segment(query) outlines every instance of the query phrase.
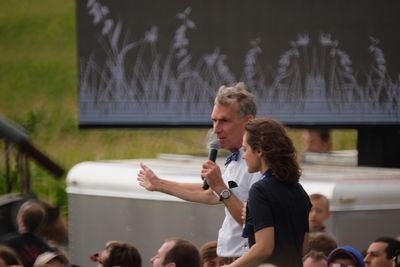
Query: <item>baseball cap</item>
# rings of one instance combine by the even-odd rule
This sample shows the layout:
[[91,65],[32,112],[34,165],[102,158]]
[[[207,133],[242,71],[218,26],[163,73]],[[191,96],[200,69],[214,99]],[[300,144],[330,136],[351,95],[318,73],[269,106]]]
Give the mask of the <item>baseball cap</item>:
[[354,267],[365,267],[362,254],[356,249],[350,246],[340,246],[333,250],[328,256],[328,265],[339,255],[346,255],[356,263],[356,266]]

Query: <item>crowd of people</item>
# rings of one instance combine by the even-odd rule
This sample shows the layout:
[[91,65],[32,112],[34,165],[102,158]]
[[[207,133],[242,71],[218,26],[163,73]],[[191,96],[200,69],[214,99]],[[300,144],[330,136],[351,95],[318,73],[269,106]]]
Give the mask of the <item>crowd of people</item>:
[[[153,267],[164,267],[168,266],[183,267],[215,267],[235,265],[240,266],[274,267],[281,266],[328,267],[397,267],[395,260],[400,251],[400,241],[389,237],[380,237],[375,240],[362,252],[350,246],[339,246],[334,237],[326,231],[325,224],[330,216],[320,216],[316,218],[310,211],[308,218],[310,229],[301,262],[294,265],[278,265],[270,263],[256,263],[252,264],[240,263],[241,257],[234,261],[229,257],[220,256],[217,252],[217,241],[208,241],[199,248],[191,241],[178,238],[170,238],[165,240],[153,257],[149,261]],[[10,236],[3,236],[0,240],[0,267],[12,266],[17,267],[58,267],[75,266],[69,260],[63,244],[49,238],[46,220],[47,216],[43,202],[36,200],[28,200],[20,207],[17,216],[18,233]],[[101,267],[119,266],[124,267],[141,267],[144,263],[139,250],[131,243],[113,240],[109,240],[105,245],[103,249],[89,256],[94,266]],[[329,214],[329,200],[322,195],[318,194],[315,198],[311,194],[312,204],[315,200],[324,202],[322,214]],[[65,232],[58,232],[56,240],[65,240]],[[285,256],[291,256],[290,251]]]
[[[245,87],[242,82],[229,87],[223,86],[218,90],[211,115],[213,130],[222,148],[232,152],[225,164],[225,171],[221,172],[220,166],[208,159],[202,166],[201,175],[210,187],[204,191],[201,183],[195,184],[179,183],[159,177],[149,166],[142,164],[137,178],[140,185],[150,191],[157,191],[172,195],[185,200],[208,204],[223,204],[225,208],[225,218],[218,234],[216,255],[223,258],[224,266],[257,266],[265,263],[283,267],[303,266],[303,261],[312,264],[318,262],[323,265],[307,265],[311,266],[394,266],[394,260],[391,253],[387,254],[389,265],[376,264],[368,260],[373,253],[367,250],[365,260],[356,249],[348,246],[338,247],[334,238],[322,233],[326,230],[323,222],[330,218],[329,199],[320,194],[307,195],[299,182],[301,172],[296,151],[283,126],[276,120],[269,118],[256,118],[256,99]],[[303,137],[309,145],[305,147],[306,151],[325,153],[331,149],[328,131],[321,130],[308,130]]]
[[[329,199],[321,194],[308,195],[300,183],[301,171],[296,150],[283,125],[272,118],[256,118],[256,99],[245,87],[242,82],[229,87],[223,86],[218,90],[211,115],[213,130],[218,139],[220,147],[231,152],[226,162],[224,172],[213,160],[206,160],[202,166],[201,175],[210,188],[204,188],[203,180],[195,184],[174,182],[158,176],[150,167],[142,163],[137,178],[139,185],[150,191],[157,191],[172,195],[188,201],[212,205],[220,204],[225,206],[225,217],[215,241],[208,242],[199,248],[193,242],[177,237],[172,237],[166,240],[149,260],[153,267],[205,267],[218,266],[233,267],[262,266],[295,267],[299,266],[312,267],[326,266],[331,267],[395,267],[395,259],[400,250],[400,241],[389,237],[379,237],[362,252],[350,246],[339,246],[333,236],[326,231],[325,222],[330,218]],[[62,245],[68,239],[63,233],[66,226],[57,219],[59,215],[45,204],[38,201],[27,201],[21,207],[17,216],[18,234],[0,240],[0,266],[72,266]],[[119,266],[124,267],[140,267],[146,259],[141,258],[140,250],[130,243],[110,239],[103,249],[89,257],[99,267]],[[45,218],[52,219],[50,223]]]

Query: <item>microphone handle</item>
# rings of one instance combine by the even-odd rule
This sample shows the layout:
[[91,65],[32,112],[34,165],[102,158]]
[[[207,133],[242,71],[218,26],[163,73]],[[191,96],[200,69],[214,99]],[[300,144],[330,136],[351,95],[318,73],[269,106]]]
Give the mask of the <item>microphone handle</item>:
[[[209,155],[208,159],[214,162],[216,161],[218,150],[216,149],[211,149],[210,148]],[[206,180],[204,178],[203,180],[203,184],[202,188],[205,190],[209,189],[209,186]]]
[[203,187],[202,185],[203,190],[205,190],[209,189],[209,186],[206,180],[204,178],[203,183]]

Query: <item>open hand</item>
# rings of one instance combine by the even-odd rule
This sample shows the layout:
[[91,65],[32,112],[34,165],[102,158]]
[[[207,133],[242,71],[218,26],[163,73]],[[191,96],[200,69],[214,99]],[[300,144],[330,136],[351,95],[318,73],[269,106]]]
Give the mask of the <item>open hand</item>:
[[140,163],[141,170],[139,172],[137,178],[139,185],[150,191],[157,191],[157,184],[159,183],[160,179],[158,176],[156,176],[154,172],[148,167],[145,164],[141,163]]

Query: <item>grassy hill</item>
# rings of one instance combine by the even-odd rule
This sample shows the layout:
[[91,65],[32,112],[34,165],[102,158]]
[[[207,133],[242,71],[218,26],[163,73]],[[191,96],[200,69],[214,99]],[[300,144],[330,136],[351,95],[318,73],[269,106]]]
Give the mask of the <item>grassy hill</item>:
[[[205,152],[204,143],[207,129],[158,129],[154,130],[142,129],[130,129],[108,130],[102,129],[82,130],[78,129],[78,94],[75,7],[75,0],[45,0],[41,1],[23,0],[16,1],[2,0],[0,4],[0,114],[24,126],[30,133],[33,143],[67,170],[79,162],[89,160],[154,157],[159,153],[173,153],[200,154]],[[65,180],[56,181],[35,164],[31,163],[33,187],[34,192],[53,201],[65,208],[67,204],[65,189]],[[333,149],[349,149],[355,147],[356,131],[333,131]],[[0,156],[0,194],[4,192],[4,160]],[[291,130],[290,133],[294,140],[298,150],[302,149],[299,130]]]

